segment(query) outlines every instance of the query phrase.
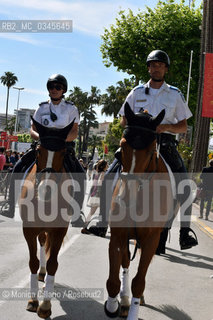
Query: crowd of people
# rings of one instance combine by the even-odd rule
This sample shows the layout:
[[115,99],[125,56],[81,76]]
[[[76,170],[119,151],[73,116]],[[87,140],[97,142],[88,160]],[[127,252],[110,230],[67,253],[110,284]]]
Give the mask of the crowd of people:
[[12,149],[5,149],[5,147],[0,147],[0,171],[8,171],[12,170],[15,165],[21,157],[22,157],[24,153],[22,152],[13,151]]

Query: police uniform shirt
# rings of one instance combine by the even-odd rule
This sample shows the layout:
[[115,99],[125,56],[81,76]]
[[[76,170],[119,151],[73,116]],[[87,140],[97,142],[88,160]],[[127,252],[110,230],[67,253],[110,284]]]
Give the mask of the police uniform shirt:
[[165,116],[161,123],[164,124],[175,124],[185,119],[191,118],[192,114],[186,103],[181,91],[178,88],[168,85],[165,81],[159,89],[154,89],[150,87],[150,81],[144,85],[137,86],[129,93],[126,99],[119,112],[122,117],[124,114],[124,106],[127,101],[134,113],[138,113],[146,109],[152,116],[157,116],[161,110],[165,109]]
[[[35,111],[33,118],[38,122],[47,127],[62,128],[66,126],[71,123],[74,119],[75,117],[75,123],[79,123],[79,115],[78,110],[75,105],[71,102],[70,102],[63,100],[57,105],[55,105],[50,101],[42,103],[39,104],[39,108]],[[51,118],[51,112],[55,114],[57,116],[57,120],[53,121]]]

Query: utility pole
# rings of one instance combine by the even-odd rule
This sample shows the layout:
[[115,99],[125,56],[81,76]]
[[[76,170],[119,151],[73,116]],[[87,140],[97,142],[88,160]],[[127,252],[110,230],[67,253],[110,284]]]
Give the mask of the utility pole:
[[201,43],[200,66],[200,74],[198,92],[198,97],[196,114],[195,125],[195,132],[193,150],[193,155],[191,168],[193,172],[200,172],[203,166],[205,166],[207,161],[208,148],[209,138],[210,122],[210,118],[206,118],[202,117],[202,107],[203,93],[204,75],[205,53],[213,53],[213,0],[203,0],[203,17],[201,39]]

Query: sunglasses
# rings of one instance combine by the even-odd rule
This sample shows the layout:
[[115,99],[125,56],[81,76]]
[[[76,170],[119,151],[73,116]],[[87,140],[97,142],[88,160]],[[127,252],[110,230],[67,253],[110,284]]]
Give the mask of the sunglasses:
[[53,90],[54,88],[58,91],[63,90],[63,86],[59,84],[49,84],[48,87],[49,90]]

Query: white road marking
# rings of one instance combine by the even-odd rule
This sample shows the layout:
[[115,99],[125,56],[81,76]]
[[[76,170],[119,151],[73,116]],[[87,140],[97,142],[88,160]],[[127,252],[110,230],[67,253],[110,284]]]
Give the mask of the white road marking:
[[[63,255],[75,242],[80,236],[80,234],[75,234],[66,242],[65,243],[63,247],[61,247],[61,249],[59,253],[59,256]],[[24,288],[29,284],[30,276],[30,272],[29,270],[29,275],[27,276],[22,280],[15,286],[12,288]],[[9,300],[3,300],[1,301],[0,302],[0,308],[4,303],[9,302],[11,301]],[[1,290],[4,290],[4,288],[1,288]],[[27,266],[27,262],[26,260],[26,264]]]

